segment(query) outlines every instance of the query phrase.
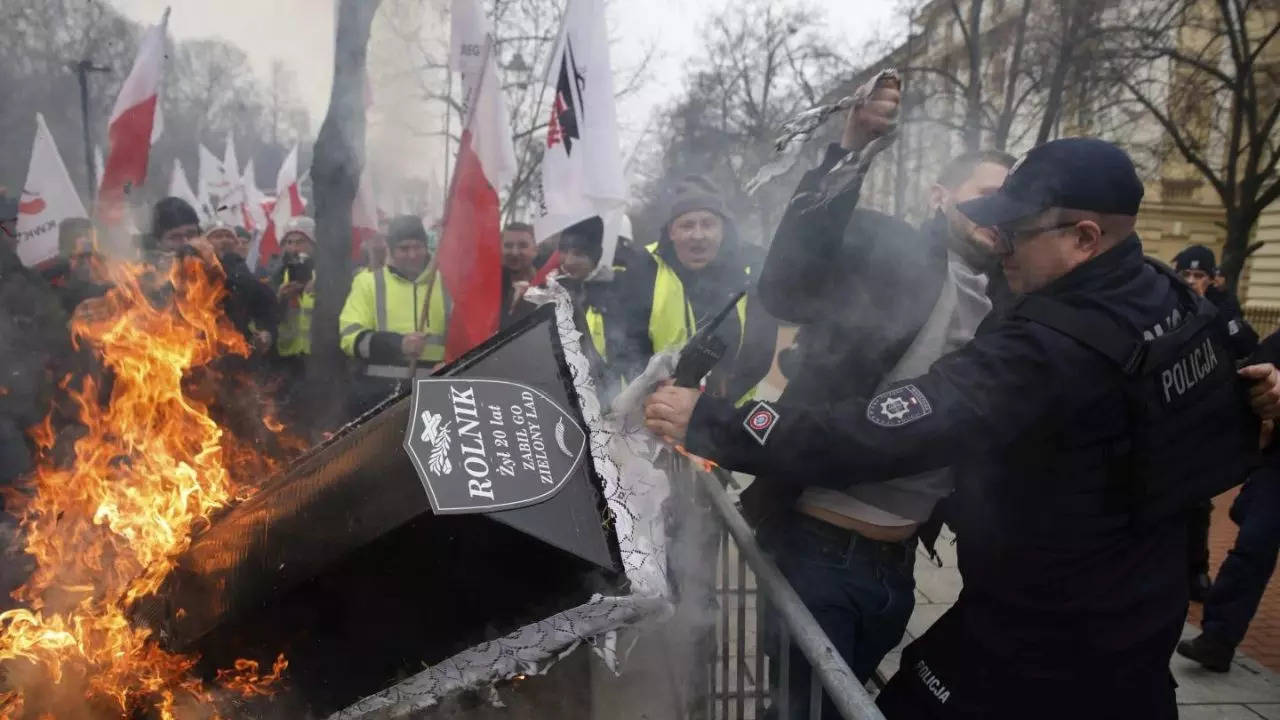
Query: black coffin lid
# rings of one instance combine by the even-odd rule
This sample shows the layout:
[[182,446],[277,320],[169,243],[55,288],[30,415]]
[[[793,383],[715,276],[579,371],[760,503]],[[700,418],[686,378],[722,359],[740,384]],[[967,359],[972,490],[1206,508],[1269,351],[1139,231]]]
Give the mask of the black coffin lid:
[[[425,492],[402,445],[410,410],[410,397],[391,399],[294,463],[285,474],[268,482],[257,495],[216,518],[183,555],[158,595],[138,603],[134,618],[157,629],[161,642],[172,650],[201,653],[200,670],[207,676],[243,657],[269,662],[281,651],[289,660],[289,696],[277,702],[323,716],[468,648],[587,601],[595,593],[618,594],[625,583],[594,464],[584,461],[559,493],[537,505],[485,515],[433,515]],[[439,374],[509,378],[535,387],[582,418],[561,349],[550,304],[463,357]]]

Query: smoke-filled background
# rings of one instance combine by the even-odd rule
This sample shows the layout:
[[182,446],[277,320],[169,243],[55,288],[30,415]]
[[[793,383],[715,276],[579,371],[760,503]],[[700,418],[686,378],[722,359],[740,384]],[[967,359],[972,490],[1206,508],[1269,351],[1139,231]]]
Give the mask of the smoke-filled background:
[[[21,193],[38,111],[44,113],[70,176],[87,203],[89,170],[84,147],[80,91],[74,64],[87,59],[97,70],[87,73],[90,154],[107,151],[106,123],[143,31],[171,5],[169,56],[161,102],[165,128],[152,147],[146,186],[132,196],[139,227],[146,229],[145,204],[166,195],[175,157],[196,186],[200,143],[221,159],[230,132],[241,167],[254,160],[257,185],[271,195],[279,165],[295,142],[300,145],[299,172],[310,167],[311,147],[327,109],[333,73],[334,9],[328,0],[231,1],[215,4],[178,0],[55,0],[45,3],[0,3],[0,83],[7,95],[0,113],[0,185],[13,200]],[[617,0],[608,4],[622,147],[636,208],[642,208],[664,180],[694,172],[712,175],[745,215],[754,215],[763,203],[746,198],[739,187],[767,155],[767,143],[784,117],[813,101],[853,70],[847,59],[874,56],[900,23],[892,2],[844,3],[769,2],[688,4],[672,0],[645,2]],[[459,79],[447,70],[449,3],[442,0],[385,0],[378,9],[369,43],[367,155],[379,210],[439,218],[462,122]],[[545,141],[547,92],[542,79],[564,4],[547,0],[495,0],[483,4],[495,27],[495,47],[517,145],[517,176],[502,195],[505,220],[526,220]],[[782,38],[788,43],[775,68],[753,67],[771,78],[750,77],[753,88],[729,88],[732,68],[720,54],[736,44],[745,57]],[[761,220],[777,214],[772,206],[762,210]]]

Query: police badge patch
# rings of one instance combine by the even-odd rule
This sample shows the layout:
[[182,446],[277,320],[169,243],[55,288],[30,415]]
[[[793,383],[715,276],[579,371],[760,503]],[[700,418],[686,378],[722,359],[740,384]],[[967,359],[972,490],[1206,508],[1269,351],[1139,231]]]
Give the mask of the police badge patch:
[[872,423],[884,427],[899,427],[924,417],[932,413],[931,405],[921,391],[913,383],[888,390],[874,397],[867,406],[866,416]]
[[779,417],[778,413],[766,403],[762,401],[756,404],[743,423],[745,429],[760,445],[764,446]]

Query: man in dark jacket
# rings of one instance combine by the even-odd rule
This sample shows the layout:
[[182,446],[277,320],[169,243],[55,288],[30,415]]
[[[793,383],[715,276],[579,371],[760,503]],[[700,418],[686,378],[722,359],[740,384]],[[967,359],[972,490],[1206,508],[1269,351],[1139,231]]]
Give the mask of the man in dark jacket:
[[752,286],[759,269],[752,252],[740,242],[735,225],[717,189],[705,177],[686,177],[674,188],[659,240],[636,254],[618,286],[619,347],[616,359],[611,358],[626,379],[637,377],[654,354],[685,342],[742,290],[748,292],[717,330],[728,350],[706,381],[709,393],[740,400],[752,393],[771,366],[777,340],[777,322],[763,308]]
[[[992,236],[955,211],[956,203],[997,191],[1014,159],[1006,154],[992,151],[961,154],[944,168],[929,195],[934,216],[919,230],[882,213],[857,208],[863,173],[831,177],[830,172],[851,149],[866,152],[860,159],[865,170],[873,155],[867,144],[891,123],[897,107],[897,89],[880,88],[867,105],[850,114],[841,145],[830,146],[821,165],[803,177],[775,235],[759,283],[760,300],[775,317],[802,325],[796,343],[788,353],[788,384],[781,401],[820,408],[875,391],[891,381],[923,373],[934,361],[969,341],[992,306],[987,273],[995,261]],[[916,531],[951,488],[949,472],[940,471],[874,484],[832,488],[756,482],[743,493],[743,503],[780,568],[859,678],[866,680],[902,636],[914,605],[913,563]],[[798,717],[807,717],[809,668],[797,649],[792,654],[792,708]]]
[[[831,407],[758,402],[742,409],[671,386],[658,390],[645,406],[649,428],[726,467],[759,475],[757,482],[817,483],[838,488],[951,466],[957,490],[951,500],[965,589],[952,609],[903,652],[902,670],[881,693],[880,704],[889,718],[1177,717],[1168,661],[1185,619],[1186,587],[1183,559],[1168,550],[1186,544],[1183,517],[1145,496],[1148,463],[1159,460],[1170,489],[1237,480],[1219,465],[1255,449],[1223,329],[1177,279],[1146,262],[1133,227],[1143,188],[1129,159],[1119,148],[1097,140],[1073,137],[1035,148],[1011,171],[999,193],[960,206],[979,226],[998,226],[1003,270],[1012,291],[1026,296],[984,326],[970,344],[934,363],[927,374]],[[1158,429],[1182,421],[1181,427],[1160,437],[1159,454],[1139,451],[1153,441],[1146,425],[1133,422],[1134,358],[1161,336],[1188,342],[1173,360],[1157,352],[1158,367],[1180,377]],[[1088,692],[1078,692],[1080,678],[1088,678]]]
[[1228,323],[1234,352],[1241,359],[1248,357],[1258,346],[1258,335],[1243,317],[1243,312],[1235,296],[1217,285],[1219,270],[1213,250],[1203,245],[1192,245],[1179,252],[1174,259],[1174,268],[1180,277],[1200,295],[1210,301]]
[[[1229,516],[1239,527],[1238,536],[1204,597],[1202,633],[1196,638],[1178,643],[1177,652],[1216,672],[1229,672],[1235,649],[1244,638],[1274,571],[1280,549],[1280,455],[1272,454],[1265,465],[1251,476],[1232,503]],[[1262,341],[1252,358],[1255,363],[1280,363],[1280,331]]]

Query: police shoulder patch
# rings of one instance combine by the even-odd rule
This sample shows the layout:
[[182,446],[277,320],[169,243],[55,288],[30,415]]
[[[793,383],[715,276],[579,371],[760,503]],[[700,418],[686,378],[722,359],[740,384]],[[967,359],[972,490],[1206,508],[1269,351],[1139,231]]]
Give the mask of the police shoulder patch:
[[921,391],[914,384],[907,384],[881,393],[872,399],[866,408],[866,417],[874,424],[885,427],[899,427],[932,414],[932,409],[930,403]]
[[780,416],[768,403],[760,400],[747,415],[743,422],[744,429],[763,447]]

